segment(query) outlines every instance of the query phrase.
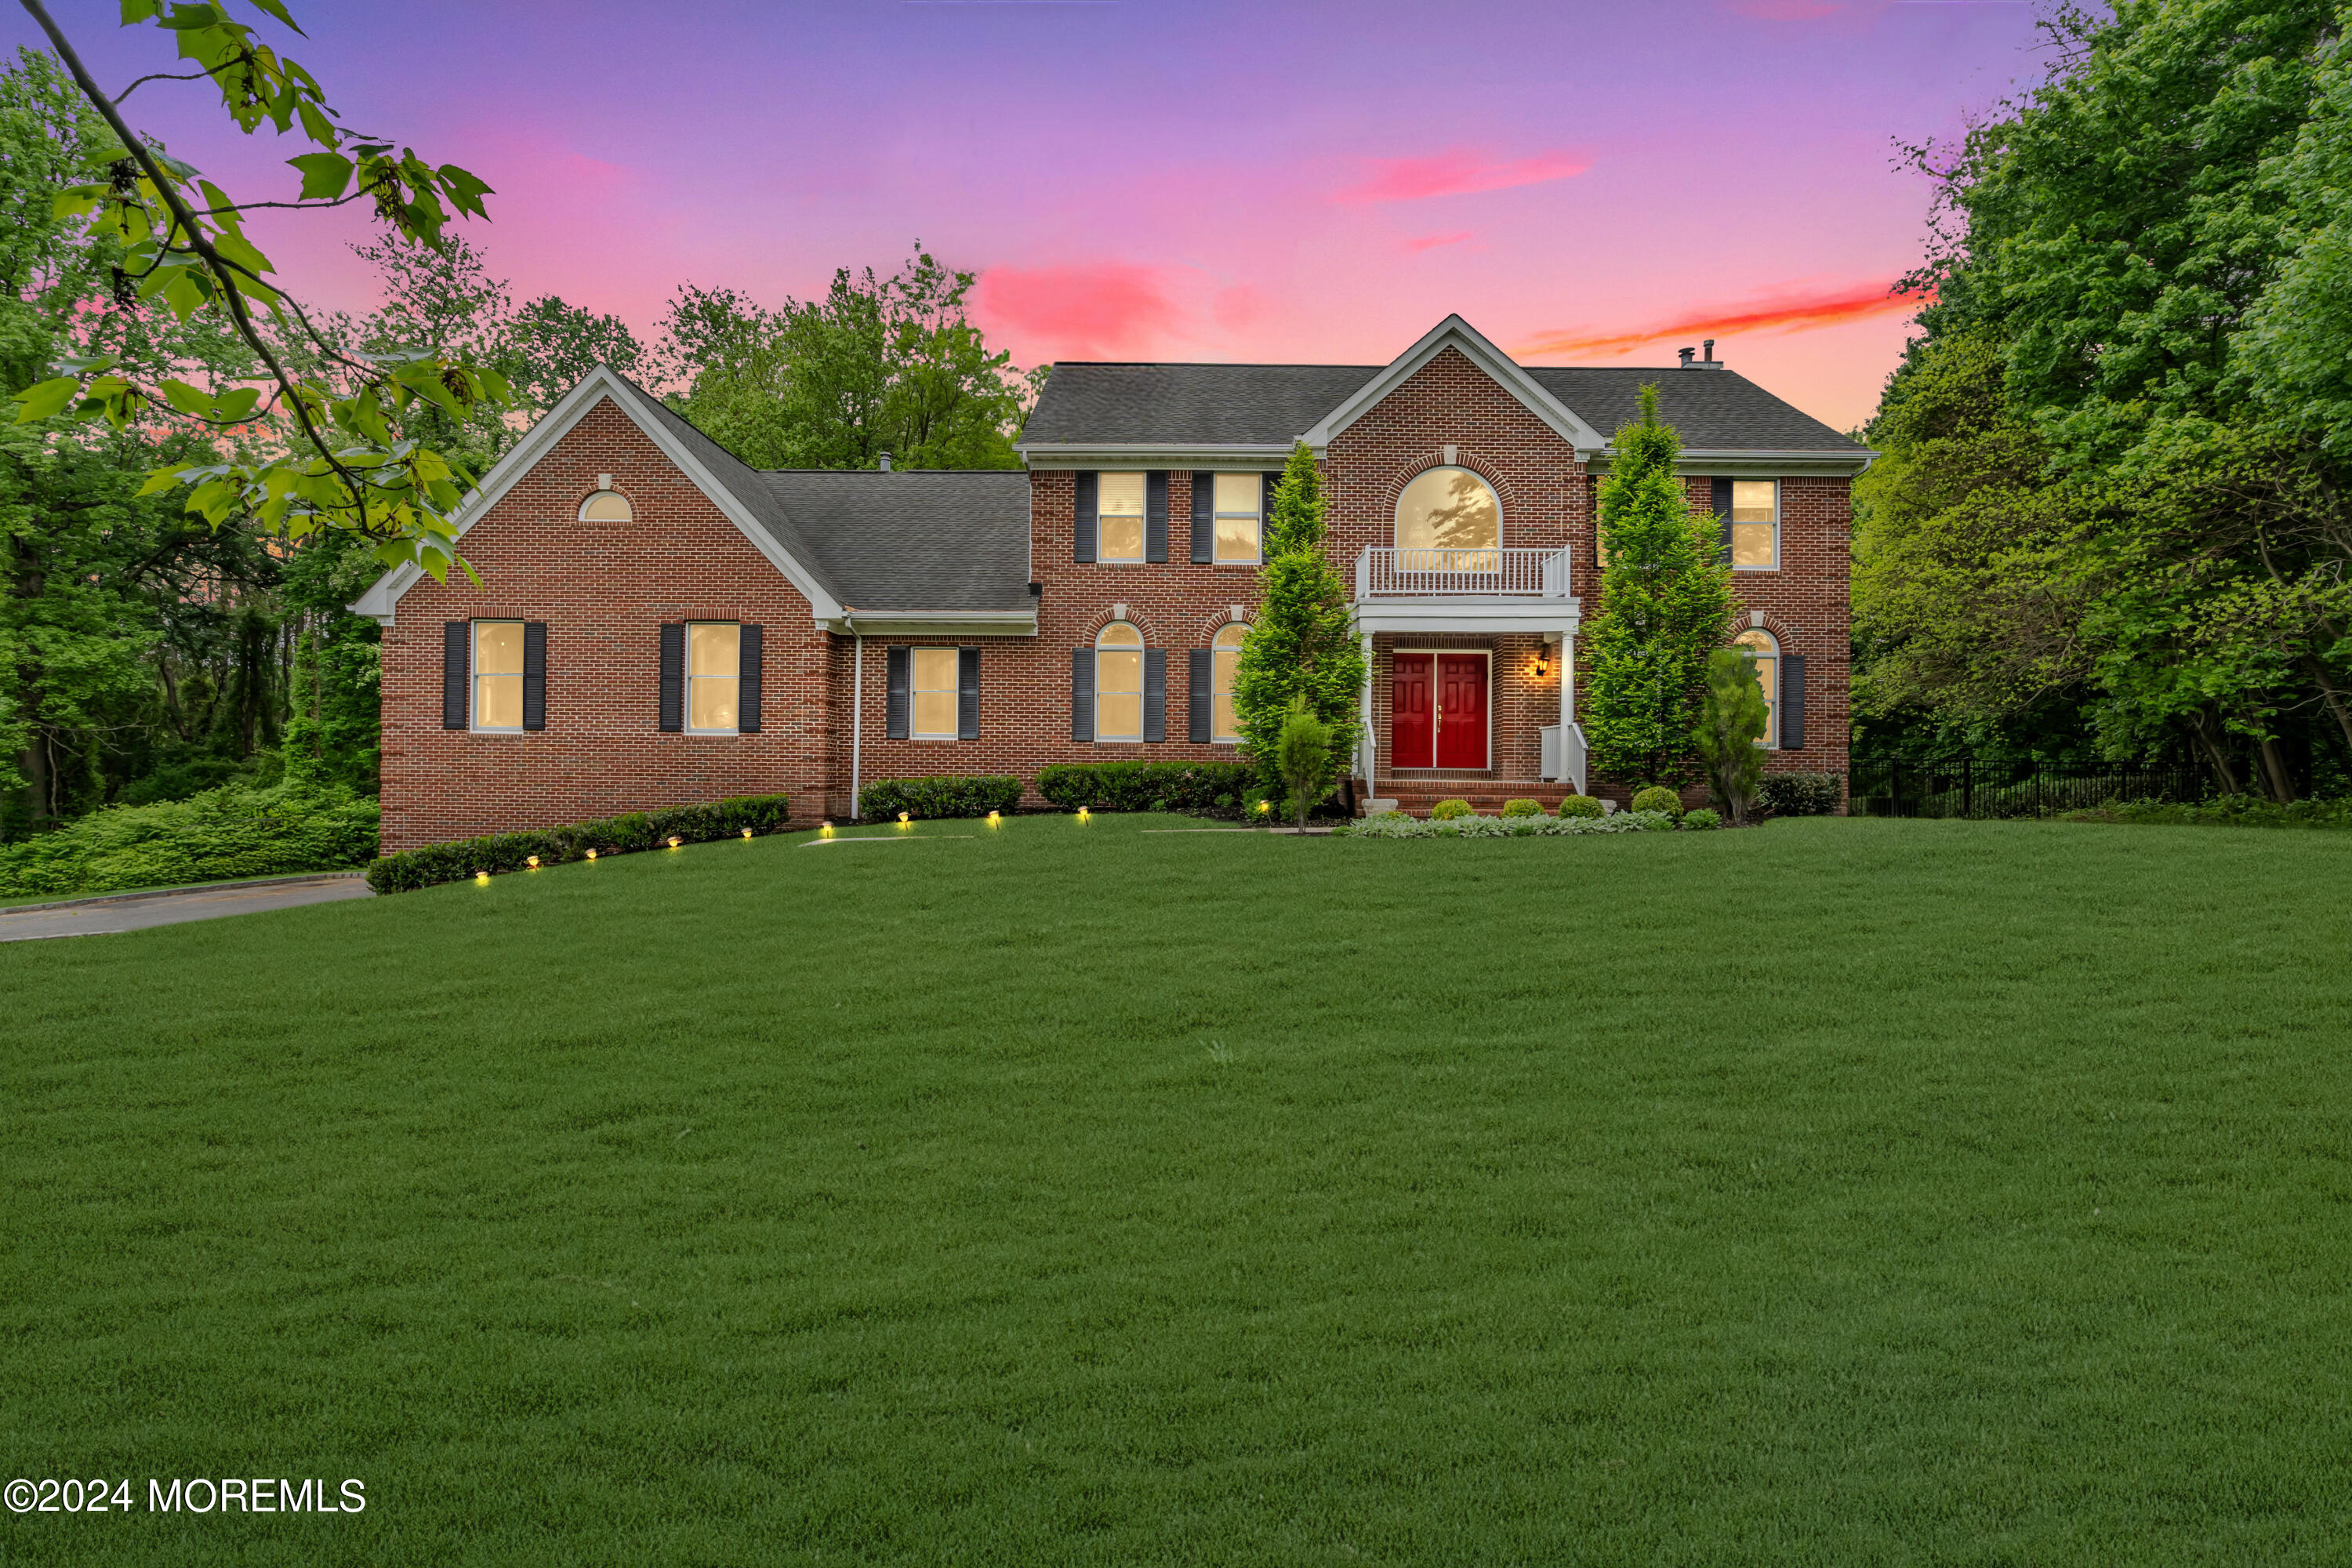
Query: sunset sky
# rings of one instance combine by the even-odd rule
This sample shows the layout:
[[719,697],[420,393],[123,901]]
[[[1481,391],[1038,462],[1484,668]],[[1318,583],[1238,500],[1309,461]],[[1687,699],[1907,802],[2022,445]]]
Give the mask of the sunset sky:
[[[1383,363],[1451,310],[1528,363],[1672,363],[1675,347],[1711,335],[1730,364],[1841,429],[1866,418],[1905,339],[1909,308],[1885,291],[1920,256],[1929,189],[1896,164],[1895,143],[1945,138],[2037,77],[2042,61],[2029,5],[1982,0],[1568,0],[1517,4],[1216,4],[1166,0],[876,0],[828,5],[585,0],[562,5],[467,1],[291,4],[308,41],[270,26],[354,123],[469,168],[493,184],[492,223],[467,228],[521,299],[547,293],[621,316],[649,338],[676,284],[731,285],[770,302],[820,291],[836,265],[893,268],[919,238],[946,263],[978,272],[977,319],[1024,365],[1063,357]],[[154,83],[129,100],[130,118],[240,195],[292,195],[291,141],[238,138],[194,85]],[[256,226],[298,297],[354,310],[373,304],[369,272],[343,248],[365,226],[340,213]],[[109,83],[168,67],[168,43],[152,29],[118,30],[114,0],[51,0],[52,8]],[[30,19],[10,7],[5,39],[32,43]]]

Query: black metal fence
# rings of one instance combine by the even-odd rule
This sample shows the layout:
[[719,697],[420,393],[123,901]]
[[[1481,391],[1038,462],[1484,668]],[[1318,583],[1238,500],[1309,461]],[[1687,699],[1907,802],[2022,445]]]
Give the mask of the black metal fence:
[[1925,760],[1855,761],[1850,774],[1849,811],[1858,816],[1983,819],[2033,816],[2130,800],[2195,801],[2214,793],[2210,770],[2193,765],[2131,766],[2119,764],[2061,765],[2034,759],[1964,756]]

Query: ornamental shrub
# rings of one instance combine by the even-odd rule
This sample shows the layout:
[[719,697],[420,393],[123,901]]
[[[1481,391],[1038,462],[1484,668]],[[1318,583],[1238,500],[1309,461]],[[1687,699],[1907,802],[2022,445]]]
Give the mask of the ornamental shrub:
[[1720,828],[1723,824],[1723,817],[1713,809],[1700,808],[1685,813],[1679,825],[1683,830],[1709,830]]
[[1451,819],[1415,819],[1400,813],[1384,814],[1355,824],[1348,837],[1359,838],[1480,838],[1565,836],[1674,830],[1676,819],[1665,813],[1625,811],[1603,817],[1524,817],[1510,819],[1473,816]]
[[1609,815],[1598,798],[1579,795],[1570,795],[1562,800],[1558,815],[1561,818],[1601,818]]
[[774,795],[693,804],[551,828],[524,830],[417,847],[375,860],[367,869],[368,885],[381,895],[468,879],[480,871],[499,874],[527,869],[530,856],[539,856],[542,868],[583,858],[592,847],[601,855],[647,850],[664,846],[672,836],[689,843],[740,837],[747,828],[758,835],[782,830],[789,822],[788,797]]
[[1430,813],[1430,820],[1442,822],[1456,820],[1475,816],[1475,810],[1466,800],[1453,798],[1437,802]]
[[1505,802],[1500,814],[1503,818],[1513,818],[1545,816],[1543,809],[1538,801],[1524,798],[1515,798]]
[[1756,798],[1759,814],[1764,817],[1836,815],[1843,796],[1843,775],[1824,773],[1769,773],[1760,783]]
[[1706,688],[1693,740],[1702,760],[1713,800],[1736,824],[1748,821],[1763,771],[1765,753],[1759,743],[1768,727],[1768,713],[1756,663],[1736,649],[1721,649],[1711,656],[1705,668]]
[[877,781],[860,789],[857,814],[866,820],[894,820],[902,810],[913,818],[929,820],[985,817],[991,810],[1007,814],[1017,807],[1023,792],[1022,780],[1012,776],[944,775],[920,778]]
[[1255,801],[1244,802],[1251,788],[1253,769],[1240,763],[1130,762],[1090,764],[1055,764],[1042,769],[1035,779],[1038,792],[1053,804],[1066,810],[1081,809],[1133,812],[1159,809],[1209,816],[1234,816],[1247,806],[1255,816]]
[[0,849],[0,896],[70,896],[351,868],[373,859],[378,845],[379,803],[342,786],[314,788],[283,784],[264,791],[226,786],[177,801],[98,809],[58,829]]
[[1637,812],[1663,812],[1677,816],[1681,814],[1680,797],[1675,790],[1661,785],[1651,785],[1638,792],[1633,799],[1632,809]]

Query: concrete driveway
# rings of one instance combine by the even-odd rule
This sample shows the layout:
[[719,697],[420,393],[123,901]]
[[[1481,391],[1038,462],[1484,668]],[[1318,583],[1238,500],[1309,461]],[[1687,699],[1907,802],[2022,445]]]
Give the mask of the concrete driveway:
[[0,942],[44,938],[113,933],[163,925],[373,896],[361,872],[355,871],[270,879],[177,889],[122,894],[0,910]]

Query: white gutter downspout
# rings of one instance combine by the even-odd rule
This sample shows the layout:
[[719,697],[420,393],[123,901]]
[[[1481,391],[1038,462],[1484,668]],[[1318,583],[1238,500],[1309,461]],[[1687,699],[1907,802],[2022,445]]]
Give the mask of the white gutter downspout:
[[856,631],[854,616],[845,612],[844,618],[855,636],[854,669],[852,784],[849,816],[852,821],[857,818],[862,754],[862,716],[863,636]]

